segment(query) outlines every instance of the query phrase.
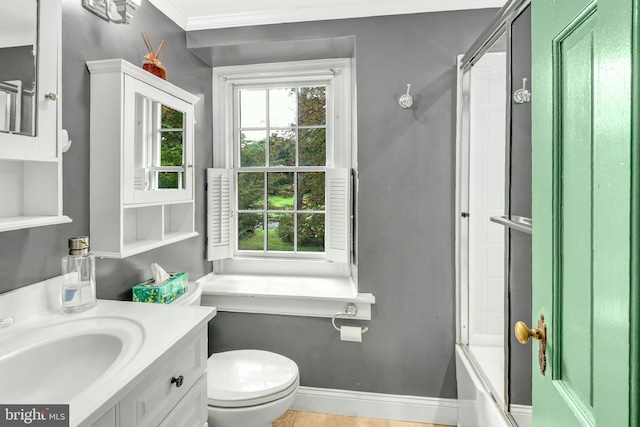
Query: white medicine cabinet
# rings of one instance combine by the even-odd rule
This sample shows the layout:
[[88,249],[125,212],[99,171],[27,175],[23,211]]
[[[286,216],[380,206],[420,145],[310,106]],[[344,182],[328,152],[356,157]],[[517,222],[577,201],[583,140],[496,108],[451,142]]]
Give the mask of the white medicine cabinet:
[[194,106],[200,98],[121,59],[86,62],[91,75],[91,89],[90,220],[91,250],[96,256],[123,258],[196,236],[194,221],[194,147]]
[[61,81],[60,75],[61,37],[61,0],[26,0],[18,7],[13,3],[0,5],[0,13],[3,23],[11,23],[0,28],[0,132],[0,232],[70,222],[70,218],[62,214],[62,166],[60,97]]

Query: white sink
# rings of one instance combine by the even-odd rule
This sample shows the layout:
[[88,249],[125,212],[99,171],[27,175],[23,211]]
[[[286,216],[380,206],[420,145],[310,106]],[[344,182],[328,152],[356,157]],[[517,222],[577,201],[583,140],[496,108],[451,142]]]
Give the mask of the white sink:
[[99,385],[101,379],[108,379],[109,374],[119,369],[132,359],[142,344],[144,335],[142,326],[133,320],[111,317],[96,317],[85,319],[76,319],[65,316],[57,316],[57,324],[47,324],[41,321],[24,328],[16,328],[9,334],[2,333],[0,347],[0,378],[7,387],[0,387],[0,402],[7,404],[14,403],[31,403],[35,402],[62,403],[69,402],[76,395],[94,385]]
[[[122,401],[139,386],[143,379],[159,375],[152,368],[160,357],[170,358],[170,352],[176,350],[179,343],[206,327],[206,323],[215,315],[215,309],[204,307],[155,304],[100,300],[94,308],[78,314],[61,314],[59,296],[62,283],[61,275],[50,279],[0,294],[0,392],[0,404],[69,404],[69,427],[89,427],[99,421],[112,420]],[[206,349],[202,347],[196,350],[206,354]]]

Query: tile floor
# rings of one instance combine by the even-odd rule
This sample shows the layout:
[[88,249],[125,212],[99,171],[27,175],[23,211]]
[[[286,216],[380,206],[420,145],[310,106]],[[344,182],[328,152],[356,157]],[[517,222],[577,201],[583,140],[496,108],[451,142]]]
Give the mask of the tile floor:
[[274,427],[454,427],[441,425],[387,420],[352,417],[318,413],[294,411],[288,411],[271,425]]

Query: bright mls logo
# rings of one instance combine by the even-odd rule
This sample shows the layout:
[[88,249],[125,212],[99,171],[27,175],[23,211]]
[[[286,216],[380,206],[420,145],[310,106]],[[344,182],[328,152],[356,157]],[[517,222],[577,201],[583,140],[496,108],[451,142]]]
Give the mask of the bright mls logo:
[[69,405],[0,405],[0,427],[26,426],[49,427],[69,427]]

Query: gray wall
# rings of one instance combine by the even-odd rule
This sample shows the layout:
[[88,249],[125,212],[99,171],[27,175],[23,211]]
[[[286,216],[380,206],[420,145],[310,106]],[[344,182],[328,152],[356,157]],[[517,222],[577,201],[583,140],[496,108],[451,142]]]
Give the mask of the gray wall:
[[147,2],[143,0],[130,25],[113,24],[103,20],[82,7],[82,1],[63,1],[62,38],[62,126],[68,130],[73,143],[71,149],[63,156],[63,193],[64,213],[74,220],[69,224],[0,233],[0,293],[61,274],[60,257],[66,254],[68,237],[89,234],[89,107],[90,93],[89,74],[85,64],[87,60],[122,58],[134,64],[141,64],[147,50],[140,35],[141,31],[148,31],[156,49],[162,39],[166,39],[161,58],[168,71],[169,81],[201,97],[201,101],[196,106],[196,183],[195,190],[197,199],[196,228],[201,236],[122,260],[97,260],[97,292],[99,298],[116,299],[122,294],[129,297],[131,286],[150,276],[150,264],[157,261],[168,270],[187,271],[190,278],[198,278],[210,271],[210,263],[204,259],[205,211],[204,196],[205,168],[212,163],[211,134],[211,69],[186,49],[185,32]]
[[[480,10],[267,26],[202,32],[197,35],[211,42],[226,35],[240,41],[251,39],[303,39],[356,35],[358,100],[359,228],[359,290],[374,293],[377,299],[363,344],[340,342],[328,319],[220,313],[210,325],[210,352],[239,348],[264,348],[290,356],[300,365],[302,385],[386,393],[451,398],[456,397],[454,363],[455,320],[454,293],[454,210],[456,55],[465,52],[497,10]],[[82,8],[79,1],[63,1],[63,126],[68,129],[74,145],[64,158],[64,211],[75,221],[70,224],[0,234],[1,292],[60,274],[60,257],[65,254],[67,237],[89,233],[89,165],[89,77],[84,61],[119,57],[138,64],[146,52],[139,32],[148,30],[155,44],[166,38],[162,56],[170,81],[203,97],[196,110],[196,191],[198,207],[196,226],[202,236],[123,260],[98,260],[98,297],[116,298],[135,283],[148,276],[148,265],[155,261],[172,270],[187,270],[193,279],[211,271],[203,255],[204,215],[204,168],[212,164],[211,129],[210,70],[186,49],[185,33],[144,0],[129,27],[106,23]],[[403,111],[396,102],[411,82],[414,108]]]
[[[510,375],[511,403],[527,405],[531,405],[532,370],[531,343],[522,346],[516,339],[512,331],[514,323],[521,320],[530,325],[531,315],[531,266],[532,258],[531,235],[516,231],[510,231],[510,290],[511,294],[510,319],[510,327],[507,332],[510,338]],[[510,206],[512,214],[531,218],[531,103],[523,104],[512,103],[511,146],[511,181]],[[512,86],[514,90],[522,87],[522,79],[527,77],[527,88],[531,91],[531,42],[530,7],[512,23]]]
[[[187,33],[189,47],[238,46],[237,51],[253,51],[246,44],[267,40],[272,44],[279,40],[318,39],[355,35],[357,71],[359,206],[359,290],[375,294],[377,300],[362,344],[342,342],[328,319],[221,313],[210,324],[210,352],[251,347],[277,351],[290,357],[300,365],[302,385],[309,386],[398,394],[452,398],[456,397],[454,361],[455,323],[454,288],[454,240],[456,55],[465,52],[495,14],[495,9],[264,26]],[[413,110],[402,110],[396,101],[406,90],[406,83],[412,83]],[[221,55],[224,65],[229,65],[229,55]],[[235,59],[240,63],[251,62],[240,55]]]

